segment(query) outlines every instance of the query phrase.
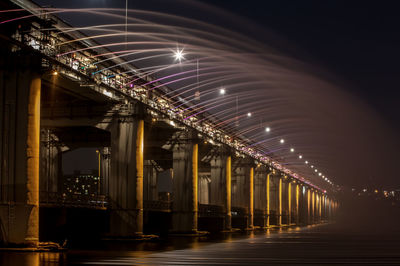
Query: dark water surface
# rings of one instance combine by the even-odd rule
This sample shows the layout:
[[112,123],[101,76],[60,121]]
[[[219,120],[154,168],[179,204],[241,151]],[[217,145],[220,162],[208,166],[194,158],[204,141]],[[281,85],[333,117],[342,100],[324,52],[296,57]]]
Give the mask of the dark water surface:
[[57,253],[0,252],[0,266],[18,266],[27,265],[31,266],[48,265],[278,265],[400,265],[400,221],[397,209],[395,214],[390,209],[386,209],[370,204],[365,206],[352,206],[344,210],[345,215],[338,217],[337,223],[298,228],[280,229],[263,232],[253,232],[221,236],[213,238],[199,238],[195,239],[182,237],[174,238],[167,241],[158,241],[136,244],[127,242],[123,243],[102,243],[90,249],[71,249],[67,252]]

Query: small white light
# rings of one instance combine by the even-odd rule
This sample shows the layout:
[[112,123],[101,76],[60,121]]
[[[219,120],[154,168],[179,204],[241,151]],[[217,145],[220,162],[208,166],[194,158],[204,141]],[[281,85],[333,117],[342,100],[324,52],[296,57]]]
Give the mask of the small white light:
[[184,60],[183,48],[182,50],[178,50],[178,48],[174,53],[175,60],[178,60],[180,63],[183,58]]
[[315,173],[316,172],[319,170],[315,169]]
[[286,141],[283,139],[281,139],[280,142],[282,144]]
[[221,88],[220,90],[220,94],[223,95],[227,92],[226,91],[225,88]]
[[321,176],[323,174],[320,173],[317,175]]
[[252,115],[251,111],[250,113],[249,111],[247,114],[248,117],[251,117]]
[[266,132],[270,132],[270,127],[266,127],[265,130]]
[[314,168],[313,164],[312,166],[311,164],[311,168]]
[[310,162],[306,161],[305,160],[305,164],[308,164]]
[[302,159],[302,155],[299,155],[299,159]]
[[290,152],[294,152],[294,148],[292,148],[291,147]]

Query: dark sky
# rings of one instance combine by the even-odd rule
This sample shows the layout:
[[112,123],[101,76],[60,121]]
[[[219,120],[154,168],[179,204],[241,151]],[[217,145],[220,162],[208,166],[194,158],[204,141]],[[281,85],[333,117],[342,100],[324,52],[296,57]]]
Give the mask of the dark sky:
[[234,0],[228,1],[207,1],[203,1],[231,11],[254,21],[263,27],[268,28],[274,31],[302,52],[309,55],[308,60],[313,59],[341,77],[351,85],[346,88],[363,98],[386,118],[398,129],[400,120],[400,78],[400,36],[398,31],[400,26],[400,17],[398,12],[400,5],[399,1],[379,1],[357,0],[349,1],[343,0],[327,1],[311,0],[247,1]]
[[[371,182],[377,184],[379,179],[390,186],[400,185],[397,175],[396,161],[398,157],[396,149],[398,144],[390,139],[400,134],[399,87],[400,38],[398,31],[400,20],[398,13],[400,5],[397,1],[354,1],[334,0],[327,1],[311,0],[293,0],[265,1],[249,0],[245,1],[233,0],[228,1],[218,0],[199,0],[203,3],[219,7],[219,11],[214,8],[196,8],[196,2],[186,0],[164,1],[137,1],[129,0],[129,9],[144,9],[186,16],[234,30],[256,39],[303,61],[332,74],[329,78],[342,89],[354,95],[376,112],[387,129],[381,130],[371,125],[367,128],[372,131],[368,140],[377,142],[376,146],[389,147],[390,151],[383,148],[368,157],[370,161],[363,162],[360,156],[354,167],[348,163],[347,175],[343,175],[339,183],[356,184],[360,186],[368,185],[373,175],[377,179]],[[51,4],[57,7],[110,7],[125,8],[125,0],[93,0],[83,1],[37,0],[42,4]],[[350,157],[339,161],[335,166],[356,160],[347,154],[341,154]],[[387,166],[391,169],[384,172],[383,177],[379,177],[380,168]],[[382,145],[378,142],[387,137],[386,133],[391,135]],[[369,175],[368,167],[375,167],[373,174]],[[368,143],[358,143],[367,147],[363,150],[368,151]],[[355,182],[346,182],[353,178]],[[336,172],[343,170],[336,167]],[[229,12],[238,16],[230,16]],[[361,171],[360,176],[354,177]],[[84,17],[78,18],[84,21]]]

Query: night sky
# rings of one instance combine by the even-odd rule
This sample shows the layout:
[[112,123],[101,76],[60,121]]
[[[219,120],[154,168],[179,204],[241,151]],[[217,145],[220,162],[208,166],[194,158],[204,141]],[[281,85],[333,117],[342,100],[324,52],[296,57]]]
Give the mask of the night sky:
[[[338,177],[338,183],[362,187],[380,184],[391,187],[400,186],[396,166],[398,159],[397,149],[400,148],[397,138],[400,132],[399,87],[400,38],[398,31],[400,20],[398,13],[400,5],[395,1],[320,1],[316,0],[244,1],[235,0],[227,1],[218,1],[204,0],[200,2],[221,8],[220,10],[210,7],[194,8],[199,2],[182,1],[129,1],[129,7],[184,15],[237,31],[271,46],[290,56],[311,64],[329,74],[329,79],[343,90],[352,94],[376,113],[383,124],[368,124],[369,141],[361,144],[366,152],[372,141],[378,146],[384,140],[379,155],[375,150],[371,150],[372,155],[368,157],[368,161],[356,160],[354,156],[345,159],[349,161],[353,160],[358,161],[352,170],[350,165],[342,171],[349,173]],[[105,0],[75,1],[37,0],[38,3],[60,7],[125,7],[125,1],[120,0],[116,1]],[[371,167],[374,174],[367,175]],[[360,176],[356,176],[357,172],[361,172]],[[336,174],[342,169],[336,169]],[[377,176],[380,171],[383,176]],[[345,153],[337,156],[346,156]]]
[[[397,129],[399,129],[400,115],[400,78],[400,48],[400,37],[399,33],[400,19],[398,12],[400,5],[398,1],[349,1],[341,0],[329,1],[307,0],[298,1],[294,0],[266,1],[203,1],[231,11],[254,21],[263,27],[271,29],[282,38],[298,48],[297,52],[308,60],[313,61],[336,73],[351,85],[345,88],[363,98]],[[259,36],[260,39],[266,39],[266,36]]]

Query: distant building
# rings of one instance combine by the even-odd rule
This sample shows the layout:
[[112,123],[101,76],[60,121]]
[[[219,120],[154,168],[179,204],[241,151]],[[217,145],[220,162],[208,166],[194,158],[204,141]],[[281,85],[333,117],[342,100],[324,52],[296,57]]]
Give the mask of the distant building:
[[98,195],[99,189],[99,181],[98,170],[89,170],[87,171],[76,171],[71,175],[65,175],[63,183],[63,192],[64,196],[81,195],[93,196]]

